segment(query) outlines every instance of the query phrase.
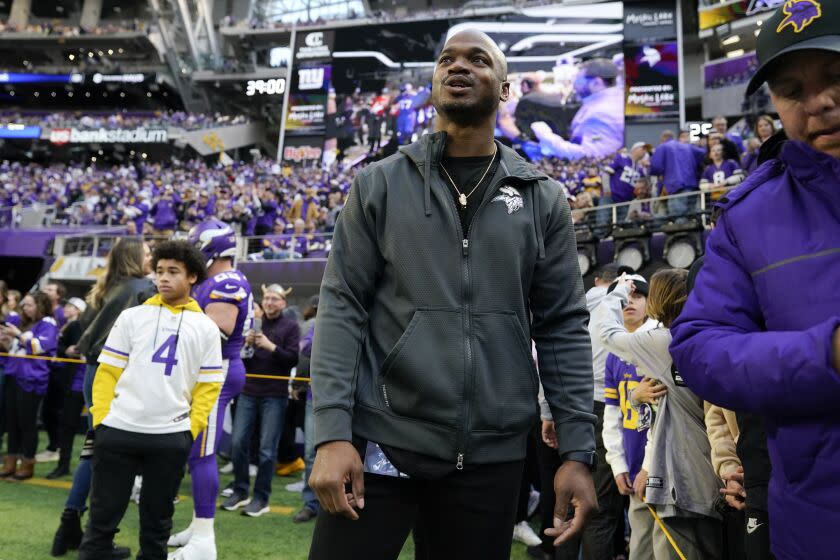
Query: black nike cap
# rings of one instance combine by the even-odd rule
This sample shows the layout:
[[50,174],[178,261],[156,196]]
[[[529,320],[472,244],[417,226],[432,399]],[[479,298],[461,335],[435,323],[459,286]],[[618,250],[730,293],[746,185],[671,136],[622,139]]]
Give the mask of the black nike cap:
[[787,0],[763,24],[757,40],[757,55],[760,66],[747,87],[747,96],[755,93],[766,80],[770,71],[782,56],[796,51],[816,49],[840,53],[840,0]]

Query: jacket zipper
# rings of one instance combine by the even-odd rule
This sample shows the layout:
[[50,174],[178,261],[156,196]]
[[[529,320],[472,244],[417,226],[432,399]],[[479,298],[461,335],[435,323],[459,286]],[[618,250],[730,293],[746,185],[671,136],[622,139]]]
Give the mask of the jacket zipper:
[[456,461],[456,470],[463,471],[466,453],[467,437],[469,426],[469,418],[473,378],[472,371],[472,355],[470,326],[471,312],[470,306],[471,288],[471,283],[469,267],[469,249],[470,245],[469,236],[472,226],[472,222],[476,220],[480,212],[503,183],[512,177],[507,174],[491,185],[485,194],[469,225],[465,235],[457,209],[447,187],[447,198],[449,202],[449,206],[453,211],[457,231],[462,241],[462,269],[464,285],[462,292],[462,302],[464,306],[464,326],[465,332],[464,341],[466,361],[464,387],[465,404],[464,409],[464,424],[458,439]]

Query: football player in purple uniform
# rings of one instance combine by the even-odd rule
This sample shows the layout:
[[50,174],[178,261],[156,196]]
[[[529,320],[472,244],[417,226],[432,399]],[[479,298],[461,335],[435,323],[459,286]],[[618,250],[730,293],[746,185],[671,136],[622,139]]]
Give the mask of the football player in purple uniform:
[[226,378],[216,405],[211,411],[206,430],[195,440],[189,458],[194,504],[194,516],[190,527],[170,537],[169,546],[183,547],[169,555],[169,560],[216,560],[216,550],[213,523],[219,486],[218,470],[215,453],[221,438],[225,411],[229,402],[241,392],[245,382],[245,371],[240,355],[244,340],[244,331],[250,327],[253,317],[253,298],[247,278],[233,266],[236,249],[235,233],[229,225],[215,218],[211,218],[197,225],[190,231],[189,241],[197,247],[207,259],[208,278],[193,289],[193,296],[205,313],[218,325],[222,342],[223,366],[226,370]]

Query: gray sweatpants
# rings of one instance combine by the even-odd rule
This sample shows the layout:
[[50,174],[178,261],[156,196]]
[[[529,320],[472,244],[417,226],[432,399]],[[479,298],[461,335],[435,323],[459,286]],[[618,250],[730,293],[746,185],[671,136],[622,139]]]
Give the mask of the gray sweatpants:
[[[662,520],[668,531],[687,560],[720,560],[722,556],[722,531],[720,522],[714,519],[706,517],[669,517]],[[653,533],[653,547],[655,560],[678,560],[679,556],[673,548],[662,529],[657,525]]]
[[629,548],[629,560],[654,560],[654,556],[653,535],[655,531],[661,532],[658,527],[655,527],[656,523],[646,504],[640,500],[635,495],[631,495],[628,515],[631,531],[631,536]]

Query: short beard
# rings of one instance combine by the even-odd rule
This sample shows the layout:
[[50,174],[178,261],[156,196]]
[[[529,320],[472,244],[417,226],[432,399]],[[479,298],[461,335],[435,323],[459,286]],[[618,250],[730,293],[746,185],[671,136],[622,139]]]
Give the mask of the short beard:
[[466,127],[478,125],[483,123],[498,110],[499,102],[498,98],[494,97],[481,99],[474,103],[442,103],[438,100],[433,98],[433,104],[436,111],[450,121],[461,127]]

